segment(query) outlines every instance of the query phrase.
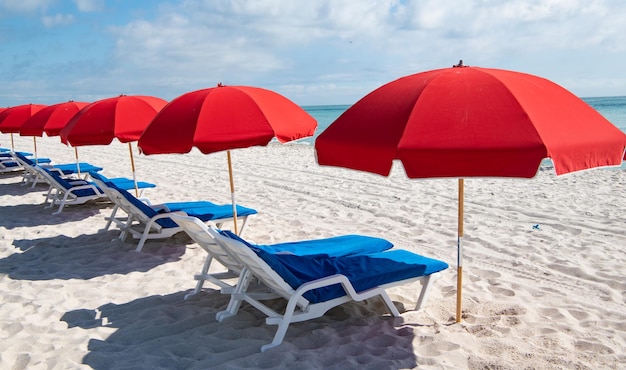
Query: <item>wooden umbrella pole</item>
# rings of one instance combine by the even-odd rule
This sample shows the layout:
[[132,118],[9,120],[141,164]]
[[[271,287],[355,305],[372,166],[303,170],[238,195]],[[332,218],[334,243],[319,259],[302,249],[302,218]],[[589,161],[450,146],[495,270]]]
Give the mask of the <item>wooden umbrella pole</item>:
[[137,182],[136,177],[135,167],[133,154],[132,150],[132,146],[131,142],[128,143],[130,158],[134,185],[136,198],[137,197],[139,197],[138,186]]
[[33,137],[34,153],[35,160],[35,164],[38,164],[37,147],[36,141],[36,137],[34,135]]
[[462,247],[463,231],[463,217],[464,211],[463,207],[464,199],[464,181],[461,177],[458,181],[458,236],[457,245],[458,249],[457,262],[457,291],[456,314],[456,321],[457,323],[461,322],[462,308],[462,265],[463,251]]
[[231,156],[230,150],[227,150],[227,155],[229,175],[230,186],[231,194],[231,198],[233,210],[234,231],[236,235],[238,235],[237,212],[235,196],[235,192],[233,174]]
[[79,161],[79,157],[77,147],[74,147],[76,163],[77,167],[77,171],[78,177],[81,177],[81,171]]
[[13,133],[10,134],[11,142],[11,149],[14,153],[15,151],[14,146],[14,142]]

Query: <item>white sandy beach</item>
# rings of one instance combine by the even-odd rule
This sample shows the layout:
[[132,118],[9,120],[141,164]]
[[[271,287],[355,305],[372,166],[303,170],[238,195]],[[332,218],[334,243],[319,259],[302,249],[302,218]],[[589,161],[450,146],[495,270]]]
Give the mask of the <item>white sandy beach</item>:
[[[275,144],[232,152],[238,203],[258,210],[242,236],[261,244],[357,233],[384,237],[399,247],[446,261],[450,266],[435,283],[425,310],[412,312],[417,287],[409,285],[389,291],[402,317],[389,317],[379,300],[347,304],[329,311],[323,318],[291,325],[282,345],[262,354],[259,347],[271,341],[276,327],[265,325],[264,316],[245,302],[237,316],[217,323],[215,313],[225,308],[229,298],[207,283],[203,292],[184,302],[183,296],[196,286],[192,276],[199,271],[206,253],[182,234],[170,239],[148,242],[141,253],[133,251],[135,243],[116,240],[118,231],[99,232],[112,208],[106,201],[68,207],[57,217],[41,205],[47,187],[41,184],[34,189],[19,185],[21,175],[0,175],[0,369],[158,369],[326,368],[343,369],[626,369],[626,169],[600,169],[558,177],[549,169],[541,170],[534,179],[466,179],[465,184],[465,254],[462,323],[455,324],[456,278],[457,181],[453,179],[409,180],[398,166],[389,178],[344,169],[318,166],[311,146]],[[135,153],[138,179],[159,185],[143,193],[154,202],[204,199],[219,203],[231,203],[225,153],[145,156]],[[108,146],[79,147],[80,160],[104,167],[104,176],[131,176],[127,145],[115,142]],[[61,144],[58,137],[37,138],[38,155],[62,163],[74,162],[74,150]],[[32,138],[15,136],[16,150],[33,151]],[[0,146],[10,147],[9,135],[0,135]]]

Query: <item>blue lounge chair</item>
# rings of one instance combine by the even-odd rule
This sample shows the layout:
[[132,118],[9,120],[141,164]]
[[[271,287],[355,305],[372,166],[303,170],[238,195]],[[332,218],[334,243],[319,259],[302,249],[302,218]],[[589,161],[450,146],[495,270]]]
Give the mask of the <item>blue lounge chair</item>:
[[24,169],[17,161],[11,158],[7,157],[4,159],[0,159],[0,173],[7,173],[21,171]]
[[[381,297],[393,316],[400,316],[398,311],[385,291],[388,288],[416,281],[422,282],[422,288],[417,300],[416,311],[423,307],[433,282],[440,272],[448,267],[445,262],[429,258],[402,249],[394,249],[364,254],[353,254],[345,256],[333,256],[326,253],[310,255],[300,255],[289,253],[272,253],[243,242],[229,231],[222,231],[214,227],[208,227],[208,232],[229,257],[239,262],[242,267],[238,281],[227,308],[216,315],[218,322],[235,315],[243,301],[247,302],[268,316],[266,324],[279,326],[271,343],[261,347],[261,352],[281,344],[290,323],[303,321],[323,316],[328,310],[349,301],[360,301],[377,296]],[[274,293],[288,301],[284,313],[279,313],[261,302],[267,297],[250,294],[248,290],[250,283],[257,278]],[[173,215],[174,220],[183,224],[182,217]]]
[[[207,224],[194,217],[176,215],[172,217],[196,243],[208,253],[200,273],[193,276],[197,282],[195,289],[184,297],[186,299],[200,292],[206,280],[220,287],[223,293],[232,293],[234,286],[228,282],[238,277],[243,267],[238,261],[225,252],[223,248],[216,244],[210,233]],[[392,248],[393,244],[384,239],[361,235],[344,235],[322,239],[308,240],[267,245],[252,244],[236,235],[231,233],[231,237],[252,248],[258,248],[273,254],[288,254],[305,255],[326,254],[330,256],[337,257],[379,252]],[[227,268],[228,272],[208,273],[210,265],[214,259]]]
[[[61,176],[57,171],[51,171],[40,166],[33,166],[35,171],[50,184],[44,203],[49,206],[46,208],[51,208],[57,205],[59,206],[57,211],[52,214],[60,214],[66,205],[72,205],[83,204],[89,201],[103,198],[107,198],[107,194],[94,183],[83,179],[71,178]],[[127,190],[134,189],[134,184],[133,180],[120,178],[115,183],[118,188]],[[138,184],[145,187],[153,187],[155,184],[145,183]]]
[[[51,164],[50,160],[42,162],[37,158],[37,164],[51,172],[55,172],[62,177],[70,176],[78,174],[82,174],[84,180],[87,180],[90,171],[98,172],[104,169],[101,167],[95,166],[85,162],[61,164]],[[34,160],[27,157],[20,153],[15,153],[15,160],[22,165],[25,171],[23,177],[22,182],[26,184],[31,183],[33,188],[39,182],[49,183],[39,172],[34,169],[35,164]]]
[[[230,204],[219,205],[208,201],[194,201],[153,204],[146,198],[139,199],[129,192],[119,188],[116,184],[109,181],[103,181],[102,177],[97,174],[91,173],[92,178],[103,190],[116,205],[115,211],[120,209],[126,213],[128,217],[118,217],[114,214],[107,219],[107,225],[102,231],[106,231],[113,222],[121,231],[119,238],[124,241],[128,234],[139,241],[135,251],[141,251],[146,241],[150,239],[157,239],[168,238],[182,231],[181,227],[169,217],[174,214],[181,214],[196,217],[204,222],[211,221],[220,224],[233,220],[233,210]],[[237,216],[242,222],[241,231],[245,228],[249,216],[256,214],[257,210],[237,205]]]
[[89,201],[102,198],[106,196],[96,185],[85,180],[79,179],[64,178],[57,173],[50,171],[45,168],[38,166],[33,166],[34,170],[50,185],[44,201],[46,208],[51,208],[58,205],[58,209],[53,214],[60,214],[66,205],[70,205],[83,204]]
[[[18,155],[24,158],[32,154],[24,152],[17,152],[7,151],[0,153],[0,173],[4,173],[22,171],[26,168],[23,165],[17,158]],[[36,163],[44,164],[52,162],[49,158],[38,158]]]

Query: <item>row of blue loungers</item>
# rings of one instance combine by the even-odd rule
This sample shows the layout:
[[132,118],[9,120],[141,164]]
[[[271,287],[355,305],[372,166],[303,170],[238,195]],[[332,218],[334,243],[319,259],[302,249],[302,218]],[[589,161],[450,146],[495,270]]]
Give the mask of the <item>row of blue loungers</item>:
[[[224,293],[230,294],[231,298],[226,309],[217,313],[216,319],[220,321],[236,315],[242,302],[247,302],[267,316],[266,324],[278,326],[272,342],[261,347],[261,352],[282,344],[289,324],[320,317],[332,308],[349,301],[360,301],[380,296],[392,316],[401,315],[384,289],[417,281],[423,284],[414,309],[419,310],[424,306],[434,280],[448,267],[447,263],[395,247],[385,239],[361,235],[346,235],[330,238],[264,245],[254,244],[231,232],[219,228],[224,221],[232,219],[232,205],[217,205],[208,201],[176,202],[154,205],[142,201],[129,192],[134,186],[134,181],[122,178],[109,179],[99,172],[103,169],[84,163],[82,168],[92,177],[93,183],[84,179],[67,179],[65,175],[75,173],[77,164],[55,167],[59,170],[39,169],[69,191],[80,188],[73,192],[76,197],[81,198],[103,194],[111,198],[115,206],[104,230],[114,223],[121,229],[120,239],[131,235],[139,240],[138,251],[148,239],[168,237],[183,230],[208,253],[201,273],[196,275],[197,287],[186,298],[201,291],[203,283],[207,280],[217,284]],[[230,285],[208,273],[212,260],[217,260],[233,274],[225,276],[237,278],[236,284]],[[286,298],[287,304],[282,312],[277,312],[263,301],[277,298]],[[254,209],[238,206],[238,216],[246,218],[257,213]],[[152,183],[140,182],[142,188],[155,187]],[[115,215],[120,208],[127,214],[123,218]],[[141,225],[139,231],[133,232],[133,221]],[[27,160],[26,153],[20,153]]]

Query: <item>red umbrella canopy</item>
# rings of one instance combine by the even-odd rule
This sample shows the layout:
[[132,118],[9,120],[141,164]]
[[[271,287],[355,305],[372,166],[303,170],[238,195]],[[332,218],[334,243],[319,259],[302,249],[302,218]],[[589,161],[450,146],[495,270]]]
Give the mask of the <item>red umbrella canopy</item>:
[[626,145],[626,135],[586,103],[565,89],[550,81],[533,75],[503,70],[473,67],[461,67],[429,71],[400,78],[373,91],[352,106],[317,138],[315,146],[319,163],[367,171],[388,176],[393,159],[401,160],[409,178],[493,176],[530,178],[536,175],[542,158],[552,158],[557,175],[600,166],[619,165]]
[[49,136],[58,136],[62,128],[64,128],[73,116],[90,103],[84,102],[78,102],[70,101],[49,106],[42,109],[36,113],[25,122],[21,126],[19,131],[21,136],[43,136],[44,131]]
[[0,112],[0,132],[7,133],[19,133],[20,128],[24,122],[37,112],[46,107],[46,105],[32,104],[26,104],[8,108]]
[[314,135],[317,124],[316,120],[300,107],[282,95],[262,88],[242,86],[220,86],[186,93],[176,98],[160,111],[144,132],[137,144],[145,154],[171,153],[187,153],[194,145],[205,154],[226,150],[266,144],[275,137],[282,143]]
[[121,96],[104,99],[94,102],[82,108],[68,123],[60,132],[62,142],[73,146],[92,145],[109,145],[115,137],[122,143],[136,141],[153,118],[167,103],[164,99],[150,96],[131,96],[121,95]]

